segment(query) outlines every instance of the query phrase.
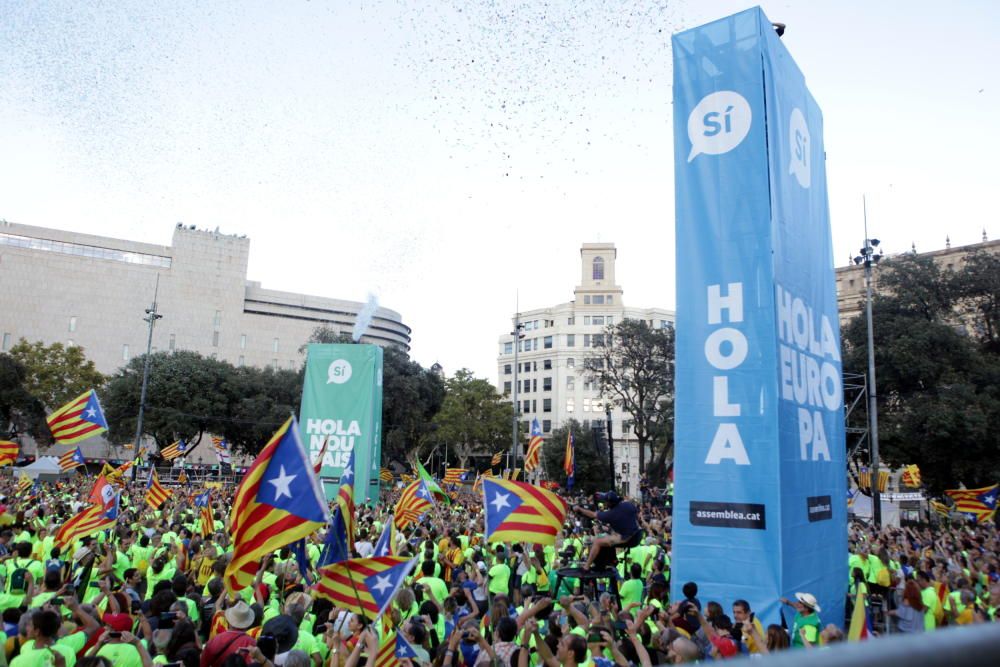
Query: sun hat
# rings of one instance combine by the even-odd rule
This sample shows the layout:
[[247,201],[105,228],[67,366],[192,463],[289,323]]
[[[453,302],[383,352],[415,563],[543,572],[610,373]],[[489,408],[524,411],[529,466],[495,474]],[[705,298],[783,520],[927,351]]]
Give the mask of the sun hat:
[[817,612],[822,611],[816,599],[812,594],[803,592],[795,592],[795,597],[800,603]]
[[225,618],[231,629],[244,630],[252,626],[254,622],[254,613],[248,605],[244,601],[240,600],[237,604],[227,609],[224,614]]

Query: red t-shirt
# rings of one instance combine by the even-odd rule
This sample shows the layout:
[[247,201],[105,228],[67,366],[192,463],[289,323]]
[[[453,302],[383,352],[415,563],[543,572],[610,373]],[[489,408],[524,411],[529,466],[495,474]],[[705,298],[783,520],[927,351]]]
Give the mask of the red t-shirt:
[[235,653],[239,648],[256,646],[256,640],[245,632],[240,630],[228,630],[213,637],[204,647],[200,663],[201,667],[210,667],[221,664],[228,656]]
[[738,650],[736,647],[734,642],[729,638],[716,636],[711,638],[712,644],[716,647],[723,658],[727,658],[732,657],[738,654]]

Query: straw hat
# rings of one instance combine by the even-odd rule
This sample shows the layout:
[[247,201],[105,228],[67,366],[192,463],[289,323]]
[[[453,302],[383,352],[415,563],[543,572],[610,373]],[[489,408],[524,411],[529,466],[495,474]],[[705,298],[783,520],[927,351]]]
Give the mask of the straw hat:
[[237,604],[227,609],[224,614],[226,621],[232,629],[244,630],[252,626],[254,622],[254,613],[248,605],[241,599]]
[[816,599],[812,594],[801,592],[795,593],[795,597],[800,603],[817,612],[822,611]]

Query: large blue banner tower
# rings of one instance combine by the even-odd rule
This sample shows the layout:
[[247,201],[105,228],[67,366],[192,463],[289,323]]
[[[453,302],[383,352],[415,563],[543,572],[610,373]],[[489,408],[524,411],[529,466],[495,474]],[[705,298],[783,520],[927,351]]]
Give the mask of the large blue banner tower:
[[845,446],[839,326],[827,199],[821,112],[805,85],[804,77],[761,10],[755,8],[673,36],[677,265],[676,447],[672,579],[674,600],[687,580],[698,583],[700,600],[717,600],[727,609],[735,599],[745,599],[766,623],[778,622],[779,598],[807,591],[818,599],[824,621],[843,624],[847,575]]

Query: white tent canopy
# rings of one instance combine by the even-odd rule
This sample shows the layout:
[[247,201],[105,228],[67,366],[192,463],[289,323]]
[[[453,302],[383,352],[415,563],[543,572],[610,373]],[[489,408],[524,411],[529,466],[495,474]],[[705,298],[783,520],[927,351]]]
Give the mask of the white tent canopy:
[[60,467],[58,458],[53,456],[42,457],[29,465],[11,470],[15,476],[20,477],[23,473],[32,479],[37,479],[41,478],[44,481],[58,478],[66,474]]

